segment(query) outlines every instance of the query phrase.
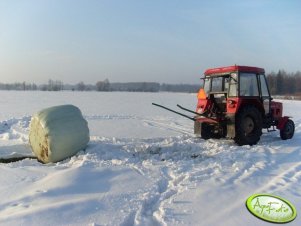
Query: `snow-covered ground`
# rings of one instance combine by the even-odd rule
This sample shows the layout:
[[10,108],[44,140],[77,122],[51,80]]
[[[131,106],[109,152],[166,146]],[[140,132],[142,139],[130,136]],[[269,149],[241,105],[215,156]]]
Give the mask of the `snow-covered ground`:
[[169,225],[232,225],[272,225],[256,218],[248,212],[245,206],[246,198],[255,193],[267,193],[281,196],[294,204],[299,214],[295,220],[287,225],[301,225],[301,133],[301,101],[284,101],[284,113],[293,117],[296,127],[296,133],[292,140],[282,141],[279,136],[279,132],[264,133],[258,145],[237,147],[232,140],[219,140],[211,139],[206,141],[193,137],[193,122],[151,105],[154,102],[173,107],[178,103],[189,108],[195,109],[196,99],[195,94],[145,93],[58,92],[30,92],[0,91],[0,158],[15,157],[22,155],[32,155],[28,141],[29,125],[32,114],[46,107],[63,104],[73,104],[79,107],[89,124],[91,140],[86,150],[71,158],[55,164],[42,164],[33,159],[26,159],[21,161],[0,165],[0,225]]

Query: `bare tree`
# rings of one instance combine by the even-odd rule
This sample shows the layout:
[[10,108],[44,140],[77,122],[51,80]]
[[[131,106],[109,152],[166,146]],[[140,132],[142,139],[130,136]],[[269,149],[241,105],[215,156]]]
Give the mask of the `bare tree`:
[[108,79],[103,80],[105,81],[98,81],[96,84],[96,90],[99,91],[110,91],[110,83]]
[[86,86],[82,80],[81,82],[79,82],[76,86],[78,91],[82,91],[86,90]]

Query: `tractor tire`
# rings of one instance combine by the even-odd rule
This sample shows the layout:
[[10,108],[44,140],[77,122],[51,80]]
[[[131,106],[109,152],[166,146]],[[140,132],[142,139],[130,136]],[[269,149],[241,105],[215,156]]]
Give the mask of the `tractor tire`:
[[257,108],[252,106],[246,106],[238,112],[236,116],[235,127],[236,132],[235,130],[236,135],[234,139],[235,142],[239,145],[252,145],[257,144],[258,140],[259,141],[262,134],[262,118],[261,114]]
[[283,129],[280,130],[280,136],[282,140],[292,139],[290,138],[292,138],[294,134],[295,128],[294,122],[291,120],[289,118],[285,125]]
[[212,128],[209,124],[205,123],[202,123],[201,128],[201,137],[206,140],[211,138],[212,136]]

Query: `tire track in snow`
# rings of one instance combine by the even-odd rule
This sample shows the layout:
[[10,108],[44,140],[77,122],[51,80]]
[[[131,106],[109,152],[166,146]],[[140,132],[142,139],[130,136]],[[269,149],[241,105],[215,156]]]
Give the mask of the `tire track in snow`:
[[[245,198],[249,197],[251,194],[260,193],[267,193],[277,195],[283,195],[288,193],[288,189],[291,194],[297,197],[301,197],[301,188],[297,191],[290,189],[292,188],[296,188],[296,183],[300,184],[301,180],[301,162],[297,162],[299,158],[295,158],[300,154],[300,148],[298,147],[290,153],[279,153],[281,148],[283,148],[283,146],[276,147],[276,148],[269,146],[267,148],[265,144],[263,146],[261,145],[256,146],[254,151],[251,156],[255,154],[266,153],[261,158],[264,163],[256,167],[250,168],[249,174],[245,175],[242,171],[238,171],[239,176],[235,176],[236,183],[241,183],[240,185],[246,187],[246,191]],[[238,198],[236,200],[232,200],[232,203],[223,210],[215,214],[215,219],[226,219],[229,214],[237,211],[241,208],[242,204],[242,199]],[[251,191],[250,192],[248,188],[248,184],[256,184],[257,187],[260,181],[262,185]],[[286,162],[296,162],[292,164],[291,163],[289,168],[285,169],[278,167],[281,166]],[[215,222],[217,221],[211,218],[202,223],[205,225],[212,225],[212,221]],[[226,179],[223,183],[225,185],[229,184],[229,180]],[[257,175],[262,178],[259,180],[257,179]],[[275,175],[275,176],[271,178],[271,175]],[[261,152],[260,149],[264,149]],[[251,165],[250,163],[246,165]],[[243,193],[240,195],[243,196]],[[275,144],[278,142],[277,140]]]
[[139,117],[132,115],[123,115],[113,114],[110,114],[106,115],[99,115],[85,116],[83,117],[87,120],[123,120],[134,119],[138,119]]
[[[297,162],[300,157],[300,152],[299,141],[295,139],[288,141],[283,141],[279,139],[275,139],[273,136],[273,143],[266,141],[261,145],[256,147],[256,152],[258,153],[263,152],[265,156],[261,158],[261,162],[259,162],[257,169],[252,172],[251,174],[244,178],[243,178],[242,182],[247,181],[249,177],[254,177],[257,175],[252,175],[258,173],[258,176],[262,176],[268,178],[267,183],[257,189],[256,192],[263,192],[274,193],[283,192],[288,189],[297,182],[301,182],[301,162]],[[283,169],[283,165],[286,163],[290,163],[290,167],[286,169]],[[284,149],[284,145],[288,147],[288,149]],[[299,135],[299,130],[295,132]],[[290,152],[284,151],[282,150],[290,150]],[[296,195],[301,196],[301,193]]]
[[[143,198],[143,202],[135,217],[135,225],[167,225],[166,220],[169,220],[169,214],[166,210],[165,204],[171,204],[177,195],[194,186],[196,182],[200,183],[213,177],[219,178],[226,174],[231,166],[231,155],[229,159],[229,152],[236,151],[237,147],[232,145],[232,142],[226,141],[219,141],[217,142],[212,140],[195,142],[195,140],[190,137],[182,137],[182,139],[177,140],[173,140],[169,146],[161,146],[160,150],[155,155],[161,155],[166,163],[162,163],[163,165],[160,169],[160,179],[152,189],[144,194]],[[241,152],[239,156],[235,152],[232,157],[236,160],[245,153]],[[156,144],[152,144],[152,147],[156,147]],[[226,151],[224,145],[228,146]],[[148,159],[141,156],[142,159]]]
[[[134,225],[166,225],[164,218],[165,218],[164,204],[170,202],[175,195],[176,195],[186,188],[181,183],[188,178],[188,174],[182,171],[178,171],[177,166],[173,163],[177,162],[181,162],[182,147],[187,149],[185,142],[191,142],[191,137],[187,136],[181,136],[177,137],[162,139],[143,139],[139,140],[135,139],[109,139],[94,137],[92,143],[85,154],[86,156],[88,152],[90,156],[95,162],[98,158],[101,162],[106,162],[110,165],[114,165],[118,160],[118,165],[128,166],[139,174],[150,180],[155,182],[151,188],[147,188],[144,192],[138,195],[140,197],[138,202],[140,206],[133,216],[133,212],[130,213],[123,223],[123,225],[127,225],[130,222],[134,222]],[[185,155],[190,156],[192,152],[189,152]]]
[[[257,146],[237,146],[230,140],[218,140],[210,139],[206,141],[202,140],[197,140],[190,135],[184,135],[161,139],[118,139],[112,140],[108,139],[105,143],[96,145],[113,146],[109,150],[117,148],[121,157],[117,157],[115,152],[112,157],[119,159],[120,164],[125,164],[129,166],[140,174],[154,182],[153,186],[140,194],[139,204],[139,208],[133,216],[133,211],[126,222],[134,222],[134,225],[166,225],[174,216],[168,206],[172,204],[176,197],[185,190],[198,184],[211,179],[218,181],[219,185],[226,187],[235,184],[241,185],[251,183],[258,183],[255,178],[260,175],[265,181],[275,172],[282,171],[276,166],[294,158],[298,150],[290,153],[282,153],[283,142],[278,138],[265,134]],[[281,176],[292,180],[299,180],[301,165],[296,166]],[[233,210],[241,207],[241,200],[233,202],[227,211],[222,211],[217,215],[221,218]],[[272,188],[267,185],[264,187],[259,187],[257,192],[262,192],[266,189],[272,192]],[[123,156],[128,158],[126,161],[122,160]],[[173,219],[174,223],[181,219]],[[104,153],[109,154],[104,148]],[[280,191],[279,185],[275,183],[279,190]],[[283,160],[284,155],[287,160]],[[209,218],[208,222],[210,226]]]
[[[190,129],[183,129],[183,125],[177,123],[173,121],[171,122],[165,119],[163,121],[147,118],[140,117],[132,115],[119,115],[113,114],[111,115],[99,115],[85,116],[83,117],[87,120],[94,121],[101,121],[106,120],[104,121],[111,120],[129,120],[131,119],[138,120],[144,123],[145,126],[151,127],[162,128],[177,132],[179,132],[185,134],[192,135],[192,130]],[[168,123],[165,122],[167,121]]]
[[[270,180],[267,184],[263,186],[258,189],[258,192],[267,192],[272,193],[281,192],[287,190],[294,183],[301,181],[301,162],[292,165],[287,169],[283,171],[278,175],[277,175]],[[301,194],[296,194],[295,192],[295,195],[301,196]]]
[[161,174],[160,178],[154,186],[148,191],[143,194],[143,200],[142,204],[140,208],[137,212],[135,216],[135,225],[167,225],[165,221],[165,214],[164,203],[171,203],[174,196],[181,192],[186,188],[180,184],[189,177],[185,174],[177,175],[171,166],[165,166],[160,168],[160,174]]
[[186,129],[183,129],[183,125],[178,125],[177,123],[173,122],[166,123],[166,120],[163,121],[165,122],[161,122],[156,120],[145,119],[141,119],[145,124],[146,125],[152,127],[160,128],[164,128],[169,130],[182,133],[182,134],[191,135],[193,134],[193,132],[190,128],[190,130]]

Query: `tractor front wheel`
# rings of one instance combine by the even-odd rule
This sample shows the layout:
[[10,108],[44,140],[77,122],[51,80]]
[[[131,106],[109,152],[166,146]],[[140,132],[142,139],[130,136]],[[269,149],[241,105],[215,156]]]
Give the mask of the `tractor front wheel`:
[[295,128],[294,122],[291,120],[289,118],[284,126],[284,128],[280,130],[280,136],[282,140],[292,139],[290,138],[292,138],[294,134]]
[[235,129],[237,130],[235,131],[236,135],[234,139],[237,144],[240,145],[253,145],[257,143],[260,139],[260,137],[262,134],[262,118],[261,114],[258,110],[258,109],[252,106],[247,106],[240,110],[236,116]]

